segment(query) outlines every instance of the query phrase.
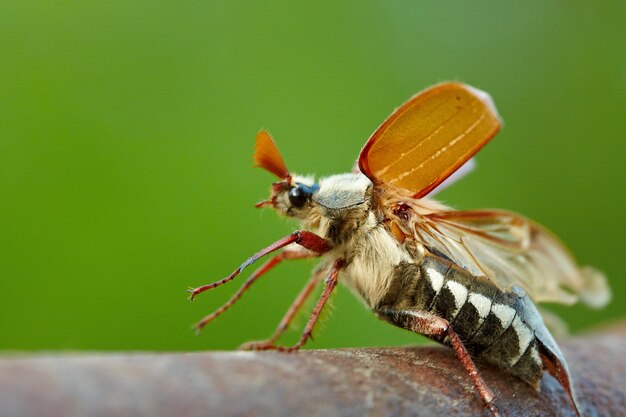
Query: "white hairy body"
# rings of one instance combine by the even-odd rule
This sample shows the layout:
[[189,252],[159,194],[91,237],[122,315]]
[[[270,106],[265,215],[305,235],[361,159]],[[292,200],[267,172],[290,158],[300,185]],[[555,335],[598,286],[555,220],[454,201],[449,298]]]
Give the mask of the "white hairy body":
[[342,282],[362,298],[369,307],[373,308],[389,290],[396,266],[402,261],[413,262],[411,256],[385,229],[383,225],[377,222],[374,213],[370,212],[367,222],[356,231],[354,238],[345,246],[344,250],[350,260],[344,271]]
[[[330,260],[341,258],[346,260],[346,267],[341,271],[340,281],[350,289],[371,308],[375,306],[389,290],[395,266],[402,262],[419,262],[412,254],[389,233],[382,222],[383,217],[381,212],[378,216],[371,206],[369,195],[372,185],[371,180],[359,173],[355,174],[341,174],[319,179],[319,190],[315,195],[316,207],[304,218],[300,219],[304,227],[322,237],[330,238],[332,233],[330,229],[340,223],[343,228],[340,232],[345,239],[334,240],[339,243],[323,256]],[[313,178],[294,176],[294,182],[313,185]],[[336,207],[329,207],[336,203]]]

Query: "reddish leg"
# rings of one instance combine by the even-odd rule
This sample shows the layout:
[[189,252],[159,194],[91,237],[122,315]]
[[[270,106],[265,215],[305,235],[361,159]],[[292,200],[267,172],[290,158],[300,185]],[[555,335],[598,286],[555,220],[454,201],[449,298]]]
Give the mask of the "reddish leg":
[[264,256],[290,244],[295,243],[309,250],[318,254],[322,254],[328,251],[331,247],[329,242],[325,239],[313,233],[305,231],[297,231],[277,241],[248,258],[245,262],[228,276],[216,282],[192,289],[188,290],[191,293],[190,300],[194,300],[197,295],[207,290],[215,288],[232,280],[244,270],[248,266]]
[[321,277],[325,270],[326,264],[323,264],[316,269],[310,279],[289,308],[272,335],[268,339],[259,341],[252,341],[241,344],[240,349],[247,350],[259,350],[278,349],[275,345],[276,342],[287,329],[295,316],[304,304],[318,284],[321,280]]
[[273,257],[254,272],[230,299],[223,305],[215,311],[205,317],[195,325],[196,332],[198,332],[207,324],[216,318],[230,308],[256,280],[272,269],[282,261],[288,259],[302,259],[320,256],[317,254],[307,251],[284,250],[284,251]]
[[447,336],[455,353],[468,374],[484,405],[491,413],[495,417],[501,416],[493,403],[494,395],[480,375],[477,368],[459,337],[446,320],[429,313],[420,311],[400,310],[401,311],[384,308],[377,312],[381,317],[400,327],[425,335],[434,336]]
[[308,339],[312,337],[312,332],[321,312],[332,292],[338,283],[337,278],[339,271],[343,265],[343,260],[338,259],[331,266],[325,281],[325,288],[316,305],[298,342],[294,345],[290,347],[277,346],[272,344],[270,345],[253,346],[257,350],[277,350],[285,352],[292,352],[300,349],[305,344]]

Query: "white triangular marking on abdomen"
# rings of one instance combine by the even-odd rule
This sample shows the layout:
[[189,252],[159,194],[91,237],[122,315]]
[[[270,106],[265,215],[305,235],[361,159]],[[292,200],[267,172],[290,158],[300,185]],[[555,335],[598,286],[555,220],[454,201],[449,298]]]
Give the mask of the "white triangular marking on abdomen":
[[440,272],[435,269],[431,268],[427,268],[427,276],[429,279],[431,283],[431,285],[436,294],[438,294],[443,286],[444,281],[444,277],[443,276]]
[[485,319],[487,316],[491,308],[491,300],[487,297],[481,294],[477,293],[470,293],[468,299],[468,300],[476,309],[481,319]]
[[511,307],[501,304],[493,304],[491,311],[501,322],[501,327],[505,330],[510,326],[515,316],[516,311]]
[[512,326],[517,335],[519,344],[519,354],[511,358],[510,364],[512,366],[516,364],[524,353],[530,344],[534,336],[532,330],[527,327],[521,320],[519,317],[515,317],[512,323]]
[[457,282],[453,281],[447,281],[446,286],[450,291],[454,298],[455,306],[455,310],[450,315],[451,319],[453,319],[466,301],[467,299],[468,292],[467,288],[463,285]]

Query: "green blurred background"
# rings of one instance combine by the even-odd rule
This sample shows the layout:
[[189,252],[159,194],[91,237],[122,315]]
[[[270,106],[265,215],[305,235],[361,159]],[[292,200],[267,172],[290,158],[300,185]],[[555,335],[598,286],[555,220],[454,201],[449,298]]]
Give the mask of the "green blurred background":
[[[569,244],[581,263],[595,265],[606,272],[614,289],[614,303],[600,312],[580,306],[557,309],[576,332],[624,317],[624,251],[626,244],[624,113],[626,105],[625,1],[444,2],[378,1],[341,2],[141,1],[0,1],[0,348],[14,350],[67,349],[134,349],[167,350],[230,349],[247,340],[268,337],[316,263],[307,261],[283,265],[247,293],[238,305],[195,337],[190,325],[223,303],[244,279],[205,294],[189,304],[184,289],[222,278],[252,253],[295,228],[271,212],[253,209],[253,204],[267,196],[272,176],[251,166],[254,136],[261,127],[271,129],[291,170],[304,173],[330,174],[349,170],[366,138],[393,109],[420,89],[443,80],[460,80],[491,92],[507,125],[479,155],[477,171],[439,197],[457,208],[501,207],[521,212],[549,226]],[[334,298],[334,311],[307,347],[338,347],[419,343],[423,339],[378,321],[343,287]],[[285,340],[292,342],[299,333],[294,329]]]

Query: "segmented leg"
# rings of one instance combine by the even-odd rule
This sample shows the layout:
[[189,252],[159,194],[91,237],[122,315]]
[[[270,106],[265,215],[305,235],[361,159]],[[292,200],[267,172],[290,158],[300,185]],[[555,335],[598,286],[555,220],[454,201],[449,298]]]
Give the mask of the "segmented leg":
[[268,339],[259,341],[250,341],[245,343],[240,346],[240,349],[247,350],[260,350],[277,349],[275,345],[276,342],[287,329],[293,319],[312,293],[319,283],[328,265],[326,264],[321,264],[313,273],[310,279],[289,308],[272,335]]
[[477,368],[459,337],[447,321],[430,313],[420,311],[402,310],[400,311],[387,308],[383,308],[376,311],[382,318],[391,322],[401,327],[424,335],[433,336],[447,336],[456,355],[468,374],[484,405],[491,413],[495,417],[501,416],[493,403],[494,397],[493,393],[486,384],[480,375]]
[[196,332],[199,332],[203,327],[223,313],[233,305],[253,283],[276,266],[283,260],[299,259],[303,259],[320,256],[314,252],[299,250],[286,250],[273,257],[255,271],[226,303],[212,313],[206,316],[195,325]]
[[331,247],[329,242],[325,239],[311,232],[305,231],[296,231],[291,234],[273,243],[255,254],[249,258],[239,267],[228,276],[213,283],[192,289],[188,290],[191,294],[189,299],[193,301],[197,295],[207,290],[215,288],[232,280],[244,270],[248,266],[264,256],[291,244],[295,243],[309,250],[318,254],[322,254],[328,251]]
[[300,349],[305,344],[308,339],[312,337],[312,332],[321,312],[332,292],[337,285],[337,277],[339,272],[343,265],[343,260],[339,259],[334,261],[329,270],[325,280],[325,287],[311,315],[299,340],[295,345],[288,347],[269,345],[258,346],[257,350],[277,350],[285,352],[292,352]]

